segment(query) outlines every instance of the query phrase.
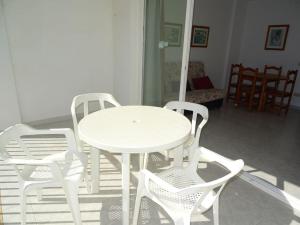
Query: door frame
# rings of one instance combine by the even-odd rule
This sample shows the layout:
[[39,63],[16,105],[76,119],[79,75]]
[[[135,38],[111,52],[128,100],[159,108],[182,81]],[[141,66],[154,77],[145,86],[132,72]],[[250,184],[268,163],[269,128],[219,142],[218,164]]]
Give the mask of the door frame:
[[[180,101],[185,101],[186,90],[187,78],[189,59],[190,49],[191,34],[193,17],[194,5],[194,0],[187,0],[186,10],[185,25],[183,43],[183,48],[181,68],[180,89],[178,99]],[[138,7],[141,13],[139,13],[139,31],[140,29],[138,40],[138,46],[139,50],[138,50],[140,57],[139,56],[138,69],[140,75],[138,79],[139,79],[138,83],[139,87],[138,89],[139,95],[138,104],[143,104],[143,92],[144,70],[144,65],[145,43],[145,16],[146,9],[145,11],[146,3],[145,5],[146,0],[141,0]]]

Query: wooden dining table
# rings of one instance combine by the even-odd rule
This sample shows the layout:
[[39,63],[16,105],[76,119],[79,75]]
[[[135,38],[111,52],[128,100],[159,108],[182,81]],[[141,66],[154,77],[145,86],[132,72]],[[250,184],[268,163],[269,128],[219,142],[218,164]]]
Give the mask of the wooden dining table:
[[[261,89],[259,101],[258,108],[257,110],[260,111],[264,111],[265,101],[265,97],[268,83],[274,82],[278,82],[281,80],[286,80],[287,78],[287,76],[281,75],[279,76],[275,74],[266,74],[262,72],[259,73],[255,75],[257,76],[256,80],[260,82],[261,82]],[[247,73],[247,76],[255,76],[251,74],[248,75]],[[240,83],[239,85],[241,85]]]

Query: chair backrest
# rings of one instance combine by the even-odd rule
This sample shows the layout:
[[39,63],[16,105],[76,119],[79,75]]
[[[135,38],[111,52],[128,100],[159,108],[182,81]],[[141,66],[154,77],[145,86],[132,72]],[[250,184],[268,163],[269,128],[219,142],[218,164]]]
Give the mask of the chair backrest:
[[264,67],[264,74],[272,74],[280,76],[282,72],[282,67],[279,67],[266,65]]
[[[237,175],[243,168],[244,163],[241,159],[233,161],[203,147],[195,148],[194,154],[192,158],[193,159],[190,163],[187,169],[191,174],[196,172],[199,161],[204,162],[215,162],[217,163],[229,171],[226,175],[220,178],[211,181],[190,186],[180,190],[181,195],[192,197],[196,198],[197,203],[194,207],[198,206],[198,209],[202,210],[202,212],[206,210],[211,207],[214,201],[220,194],[224,187],[230,179]],[[207,201],[211,204],[207,205],[207,204],[202,205],[203,201],[208,198],[212,198],[211,201]]]
[[[91,110],[96,110],[91,108],[89,103],[93,102],[97,102],[99,107],[98,110],[105,109],[106,107],[106,103],[108,103],[113,106],[120,106],[120,105],[112,95],[107,93],[86,93],[88,94],[83,94],[75,96],[73,99],[71,107],[71,112],[73,121],[74,131],[77,142],[78,143],[80,147],[80,142],[78,134],[78,125],[79,121],[90,113],[91,113]],[[83,114],[79,120],[78,118],[78,110],[80,106],[83,106]]]
[[230,77],[231,77],[230,80],[231,80],[233,76],[238,76],[239,74],[239,72],[242,66],[242,64],[231,64]]
[[240,78],[239,78],[241,83],[243,84],[244,81],[248,82],[250,81],[252,85],[255,85],[259,71],[258,68],[253,69],[255,68],[245,67],[241,66],[240,69],[239,74]]
[[[183,115],[185,111],[193,112],[192,113],[192,128],[191,133],[195,138],[196,142],[192,145],[198,146],[202,128],[207,123],[208,119],[209,116],[207,107],[204,106],[199,104],[187,102],[175,101],[171,101],[166,104],[164,108],[170,109],[171,110],[175,110]],[[197,121],[198,117],[199,114],[202,118],[202,120],[197,129],[196,128]]]
[[[20,143],[20,141],[22,146],[23,144],[20,139],[20,135],[21,136],[18,131],[19,131],[17,127],[15,126],[13,126],[6,129],[2,132],[0,134],[0,158],[3,160],[5,160],[11,157],[7,151],[6,150],[7,145],[12,141],[16,141]],[[23,155],[28,158],[31,157],[31,153],[29,152],[27,148],[24,148],[24,153]]]
[[284,92],[287,92],[291,94],[292,96],[294,88],[296,81],[298,73],[298,70],[290,70],[287,72],[287,76],[284,87]]
[[239,79],[239,73],[242,66],[242,64],[231,64],[231,67],[229,79],[229,86],[234,83],[238,83]]

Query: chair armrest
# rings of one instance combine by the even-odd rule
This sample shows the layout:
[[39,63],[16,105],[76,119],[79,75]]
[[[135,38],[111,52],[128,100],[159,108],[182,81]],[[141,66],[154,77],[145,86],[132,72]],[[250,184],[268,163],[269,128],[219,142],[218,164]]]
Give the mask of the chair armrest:
[[117,102],[115,98],[112,98],[110,99],[111,103],[112,104],[117,107],[121,106],[122,105],[118,102]]
[[[36,166],[46,166],[50,168],[53,178],[61,180],[64,179],[63,176],[63,172],[60,168],[58,164],[54,161],[48,160],[40,160],[22,159],[9,159],[4,161],[4,163],[8,165],[14,165],[16,171],[19,175],[20,176],[24,178],[21,178],[26,180],[27,179],[23,177],[24,175],[24,169],[22,172],[17,168],[16,167],[17,165]],[[26,171],[25,172],[26,174]]]
[[216,162],[218,163],[227,169],[231,172],[234,172],[240,168],[241,164],[241,162],[244,166],[244,162],[241,160],[236,160],[236,161],[229,159],[214,152],[209,150],[209,149],[202,147],[198,147],[193,150],[193,159],[190,163],[188,167],[192,172],[198,163],[199,161],[206,162]]
[[72,135],[73,135],[73,133],[72,129],[68,128],[64,128],[50,129],[35,129],[29,126],[22,124],[21,124],[14,125],[21,130],[23,134],[21,135],[52,135],[59,134],[67,136]]
[[159,186],[163,189],[167,191],[172,193],[176,193],[180,191],[181,190],[168,183],[159,177],[152,173],[148,170],[141,170],[140,174],[142,178],[141,180],[143,180],[144,178],[145,184],[145,185],[149,192],[149,182],[150,180]]
[[235,166],[234,161],[216,153],[204,147],[201,147],[195,150],[200,152],[199,158],[203,159],[208,162],[216,162],[220,164],[231,171],[235,168]]
[[13,127],[16,127],[19,131],[19,135],[21,136],[25,136],[46,135],[64,135],[68,144],[68,147],[67,147],[70,151],[75,152],[77,151],[77,145],[76,143],[74,134],[72,129],[68,128],[47,129],[35,129],[29,126],[22,124],[18,124]]
[[53,164],[53,162],[49,160],[42,160],[26,159],[8,159],[4,161],[5,164],[14,165],[32,165],[34,166],[45,165],[45,166]]

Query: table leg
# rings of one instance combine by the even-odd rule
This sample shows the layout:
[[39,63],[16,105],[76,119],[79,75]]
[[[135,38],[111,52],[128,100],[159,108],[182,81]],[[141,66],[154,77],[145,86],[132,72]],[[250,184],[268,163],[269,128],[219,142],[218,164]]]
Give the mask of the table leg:
[[239,106],[240,102],[240,99],[241,95],[240,97],[241,93],[241,84],[240,77],[239,75],[238,79],[236,91],[235,102],[235,106]]
[[141,153],[139,155],[139,165],[140,163],[139,168],[141,171],[144,167],[144,164],[143,164],[145,156],[146,158],[145,154]]
[[265,100],[264,102],[265,91],[266,85],[266,81],[267,80],[263,79],[262,84],[262,89],[260,95],[258,110],[259,111],[263,111]]
[[148,160],[149,154],[147,153],[140,153],[139,156],[140,168],[139,168],[140,170],[148,168],[147,167]]
[[183,145],[176,147],[176,149],[174,151],[174,162],[173,166],[177,167],[181,167],[183,162]]
[[98,193],[99,191],[99,174],[100,176],[99,169],[99,163],[100,159],[99,158],[100,154],[100,150],[94,147],[91,147],[91,152],[90,156],[91,160],[91,177],[92,193]]
[[122,217],[123,225],[129,225],[129,221],[130,203],[130,160],[130,154],[128,153],[123,153],[122,156]]

